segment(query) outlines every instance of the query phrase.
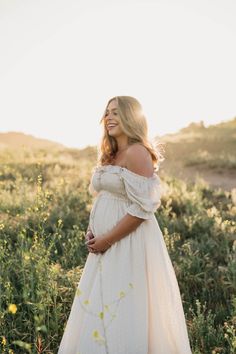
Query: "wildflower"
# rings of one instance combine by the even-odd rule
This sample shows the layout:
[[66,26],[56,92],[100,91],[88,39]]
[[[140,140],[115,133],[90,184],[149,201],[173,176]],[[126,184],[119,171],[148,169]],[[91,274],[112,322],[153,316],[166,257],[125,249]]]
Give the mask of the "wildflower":
[[14,304],[9,304],[8,309],[9,312],[13,314],[15,314],[17,311],[17,306]]
[[92,336],[94,340],[101,343],[102,344],[104,344],[105,340],[104,337],[101,336],[99,332],[100,331],[94,330]]
[[100,311],[99,316],[102,320],[104,318],[104,314],[105,313],[101,312]]
[[93,337],[97,339],[99,336],[99,332],[96,330],[94,330],[93,333]]
[[1,342],[3,346],[5,346],[7,341],[6,340],[5,336],[2,336],[2,341]]
[[55,273],[60,273],[61,269],[61,267],[59,263],[56,263],[51,265],[51,270]]
[[59,219],[58,222],[58,227],[60,227],[62,223],[62,219]]
[[121,298],[125,296],[125,292],[123,291],[121,291],[119,295],[120,297]]
[[2,222],[0,225],[0,230],[3,230],[5,226]]
[[41,183],[42,181],[42,175],[40,173],[37,178],[38,183]]
[[82,291],[78,288],[76,292],[76,295],[79,296],[82,294]]

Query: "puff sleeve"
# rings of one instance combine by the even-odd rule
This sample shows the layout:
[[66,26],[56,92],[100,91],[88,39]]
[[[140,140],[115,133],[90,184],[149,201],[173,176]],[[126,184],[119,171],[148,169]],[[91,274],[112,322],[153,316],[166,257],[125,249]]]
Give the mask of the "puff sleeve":
[[145,219],[150,219],[154,213],[161,204],[161,185],[159,176],[155,174],[151,177],[147,177],[139,175],[130,171],[126,169],[122,169],[122,173],[121,173],[125,188],[127,196],[131,203],[130,204],[127,209],[127,213],[140,218]]

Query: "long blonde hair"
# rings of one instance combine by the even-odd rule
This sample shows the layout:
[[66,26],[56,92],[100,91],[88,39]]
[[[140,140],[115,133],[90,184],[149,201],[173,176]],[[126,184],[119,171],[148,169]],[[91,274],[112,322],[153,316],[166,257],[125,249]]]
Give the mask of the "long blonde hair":
[[98,149],[98,165],[112,164],[114,160],[118,147],[117,142],[115,138],[109,135],[105,125],[105,117],[107,108],[111,101],[116,100],[117,104],[117,109],[121,128],[128,138],[128,144],[130,145],[135,143],[139,143],[145,147],[150,152],[152,159],[154,167],[157,171],[159,163],[164,159],[160,149],[164,150],[163,149],[162,143],[157,143],[155,147],[148,139],[148,130],[146,118],[143,113],[142,106],[136,98],[129,96],[115,96],[109,100],[107,104],[103,115],[100,121],[100,124],[103,124],[103,134],[100,145]]

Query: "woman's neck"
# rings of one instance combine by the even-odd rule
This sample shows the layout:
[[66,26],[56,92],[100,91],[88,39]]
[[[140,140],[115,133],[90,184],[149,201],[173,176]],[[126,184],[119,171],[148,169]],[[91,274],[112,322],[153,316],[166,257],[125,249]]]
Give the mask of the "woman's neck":
[[120,137],[120,139],[117,139],[118,151],[120,152],[124,150],[128,147],[129,143],[128,145],[128,139],[125,135],[124,139],[123,137]]

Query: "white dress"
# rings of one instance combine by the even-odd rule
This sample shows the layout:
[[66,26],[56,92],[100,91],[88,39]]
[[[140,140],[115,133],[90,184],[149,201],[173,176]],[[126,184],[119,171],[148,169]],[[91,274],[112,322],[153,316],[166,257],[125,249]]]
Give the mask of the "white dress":
[[95,236],[100,236],[115,226],[120,219],[128,213],[146,219],[135,230],[114,244],[103,254],[89,253],[77,288],[71,310],[60,345],[58,354],[191,354],[185,319],[177,280],[163,237],[154,213],[160,205],[161,187],[159,176],[154,173],[152,177],[141,176],[123,167],[115,165],[97,166],[93,170],[89,190],[94,197],[94,202],[90,214],[89,225]]

